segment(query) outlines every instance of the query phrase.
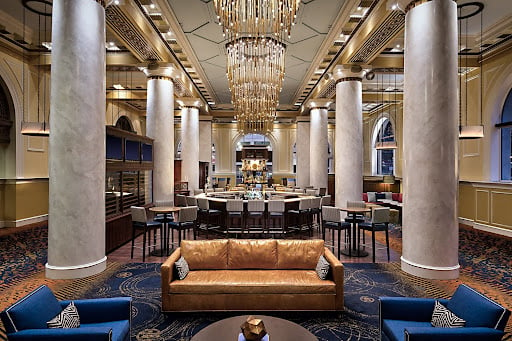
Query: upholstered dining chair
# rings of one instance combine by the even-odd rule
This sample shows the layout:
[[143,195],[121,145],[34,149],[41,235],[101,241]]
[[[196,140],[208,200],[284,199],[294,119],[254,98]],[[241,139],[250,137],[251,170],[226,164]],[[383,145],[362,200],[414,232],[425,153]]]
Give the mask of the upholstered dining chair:
[[184,207],[188,206],[186,199],[186,196],[181,194],[177,194],[176,197],[175,206],[180,207]]
[[[121,297],[59,301],[46,285],[42,285],[0,313],[8,340],[62,340],[85,341],[105,340],[120,341],[130,341],[132,305],[130,297]],[[71,302],[74,308],[70,306]]]
[[208,240],[209,236],[209,231],[211,226],[211,221],[212,217],[217,219],[221,217],[222,213],[220,210],[215,209],[211,209],[210,206],[209,200],[206,198],[197,198],[197,201],[199,209],[199,214],[204,218],[206,225],[205,224],[206,237]]
[[187,207],[188,206],[197,206],[197,198],[194,196],[186,196]]
[[361,230],[366,231],[371,231],[372,235],[372,260],[375,264],[375,232],[380,231],[385,231],[386,242],[387,256],[388,262],[390,261],[389,238],[389,234],[388,230],[390,217],[390,209],[387,207],[383,207],[381,208],[374,208],[372,212],[372,217],[370,222],[362,222],[358,224],[358,241],[360,240],[359,235]]
[[168,224],[169,231],[171,234],[173,229],[178,231],[178,244],[176,245],[181,245],[182,235],[183,232],[183,239],[185,236],[185,232],[188,230],[192,230],[193,234],[193,238],[196,239],[197,231],[197,220],[198,208],[195,206],[188,206],[180,209],[177,220],[173,221]]
[[[148,219],[146,213],[146,209],[143,207],[131,206],[132,229],[131,252],[131,258],[133,259],[134,248],[137,247],[135,242],[138,232],[142,231],[143,236],[142,247],[142,252],[143,262],[145,262],[146,248],[146,244],[148,244],[148,248],[156,248],[156,234],[158,229],[160,229],[160,245],[163,246],[162,227],[164,225],[160,222]],[[151,232],[153,232],[153,244],[150,243],[151,237]]]
[[[331,230],[331,243],[330,246],[334,254],[335,238],[335,231],[337,232],[338,246],[338,260],[340,257],[342,240],[341,242],[341,231],[345,230],[345,240],[351,241],[351,223],[345,222],[342,218],[340,209],[332,206],[323,206],[321,212],[322,210],[322,235],[324,240],[326,240],[326,230]],[[349,257],[352,249],[351,245],[348,246],[349,252]]]

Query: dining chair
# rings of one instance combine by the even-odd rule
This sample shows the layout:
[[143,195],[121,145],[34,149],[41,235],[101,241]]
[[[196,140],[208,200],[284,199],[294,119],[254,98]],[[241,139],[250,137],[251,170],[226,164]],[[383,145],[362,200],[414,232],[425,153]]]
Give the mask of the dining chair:
[[183,232],[183,239],[184,239],[186,231],[190,231],[192,229],[194,241],[196,239],[197,231],[197,218],[198,210],[196,206],[189,206],[181,208],[178,214],[178,218],[174,221],[169,223],[168,226],[169,230],[169,234],[172,233],[172,230],[176,230],[178,233],[178,246],[181,245],[182,235]]
[[[131,254],[131,259],[133,259],[134,249],[136,246],[135,240],[137,236],[139,231],[142,231],[143,237],[142,247],[142,251],[143,262],[145,262],[146,248],[146,244],[148,244],[148,249],[152,248],[150,247],[156,248],[156,238],[157,230],[160,229],[160,244],[163,248],[162,226],[164,225],[160,222],[156,221],[147,219],[146,210],[144,207],[131,206],[130,208],[131,212],[132,226]],[[153,232],[153,244],[150,243],[151,239],[151,232]]]
[[197,198],[193,196],[186,196],[187,207],[188,206],[197,206]]
[[188,205],[186,200],[186,196],[181,194],[177,194],[176,197],[175,206],[180,207],[186,207]]
[[349,256],[351,256],[351,250],[352,248],[350,244],[351,238],[351,224],[343,220],[341,216],[341,212],[339,208],[334,207],[330,206],[323,206],[321,212],[322,210],[322,236],[325,242],[326,230],[327,229],[331,230],[331,244],[327,244],[327,246],[330,246],[334,254],[335,238],[335,231],[337,231],[338,247],[338,259],[340,258],[341,250],[341,231],[345,230],[345,245],[348,241]]
[[359,228],[358,233],[358,241],[359,239],[360,230],[367,231],[371,231],[372,235],[372,260],[375,264],[375,232],[380,231],[385,231],[386,241],[387,256],[388,262],[390,261],[389,238],[389,230],[388,232],[390,213],[388,207],[382,207],[380,208],[374,208],[372,213],[372,217],[370,222],[363,222],[358,224]]

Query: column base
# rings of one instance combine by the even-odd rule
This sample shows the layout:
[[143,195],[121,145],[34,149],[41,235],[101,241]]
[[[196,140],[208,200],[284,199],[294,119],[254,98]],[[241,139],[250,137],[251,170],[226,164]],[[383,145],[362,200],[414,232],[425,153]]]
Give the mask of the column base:
[[437,267],[419,264],[411,261],[409,261],[402,256],[401,259],[401,269],[406,272],[415,276],[423,278],[444,280],[457,279],[459,276],[460,264],[450,267]]
[[45,267],[46,271],[45,273],[47,278],[54,279],[68,279],[81,278],[91,276],[103,272],[106,268],[106,264],[107,258],[106,256],[97,261],[86,264],[66,267],[62,266],[53,266],[46,263]]

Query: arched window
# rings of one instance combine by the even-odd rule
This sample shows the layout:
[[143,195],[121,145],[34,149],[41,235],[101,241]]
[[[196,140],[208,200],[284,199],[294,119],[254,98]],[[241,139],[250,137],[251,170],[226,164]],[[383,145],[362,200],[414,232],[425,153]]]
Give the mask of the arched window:
[[501,123],[497,125],[501,128],[501,179],[510,181],[512,178],[512,90],[510,90],[508,94],[503,107],[502,114]]
[[395,142],[395,137],[393,125],[388,116],[382,116],[377,120],[372,137],[372,171],[374,175],[394,175],[395,163],[395,149],[387,148],[381,149],[377,148],[379,143],[384,142]]
[[133,128],[132,124],[129,118],[128,117],[123,115],[124,116],[120,116],[115,125],[115,127],[121,129],[125,131],[134,132],[135,132]]

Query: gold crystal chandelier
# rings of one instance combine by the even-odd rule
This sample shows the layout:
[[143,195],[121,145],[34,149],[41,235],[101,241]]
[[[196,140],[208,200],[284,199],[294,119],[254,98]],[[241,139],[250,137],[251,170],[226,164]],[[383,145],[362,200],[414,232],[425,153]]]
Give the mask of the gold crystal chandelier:
[[284,65],[285,45],[272,38],[250,38],[246,37],[237,39],[227,44],[227,74],[231,92],[234,109],[236,114],[235,118],[238,123],[238,130],[242,132],[264,132],[271,131],[276,114],[276,110],[284,76]]
[[236,119],[238,123],[238,130],[243,133],[252,132],[268,132],[272,130],[284,77],[284,58],[286,47],[283,42],[286,35],[290,36],[291,28],[294,23],[300,0],[214,0],[214,6],[217,12],[219,23],[223,27],[224,35],[228,37],[227,50],[227,73]]
[[290,36],[291,28],[294,24],[300,2],[300,0],[214,0],[214,5],[219,23],[223,28],[224,33],[230,40],[244,35],[261,37],[270,34],[284,38],[284,34]]

